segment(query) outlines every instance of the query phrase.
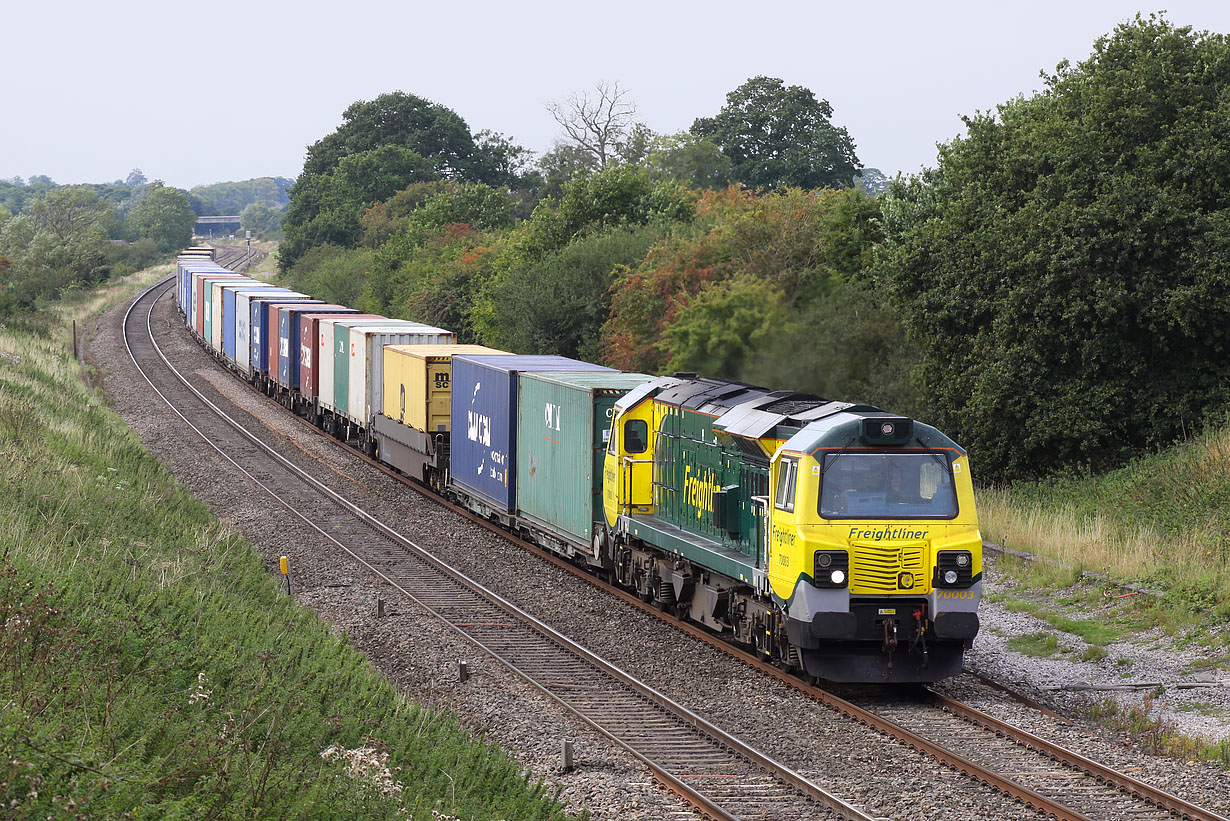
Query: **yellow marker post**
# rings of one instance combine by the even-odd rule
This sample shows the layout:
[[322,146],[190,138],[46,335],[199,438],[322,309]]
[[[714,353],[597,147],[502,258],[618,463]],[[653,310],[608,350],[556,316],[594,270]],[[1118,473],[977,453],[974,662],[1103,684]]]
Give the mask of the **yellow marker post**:
[[285,578],[286,584],[286,591],[288,595],[291,595],[291,584],[289,576],[289,566],[288,557],[282,556],[280,559],[280,569],[282,574]]

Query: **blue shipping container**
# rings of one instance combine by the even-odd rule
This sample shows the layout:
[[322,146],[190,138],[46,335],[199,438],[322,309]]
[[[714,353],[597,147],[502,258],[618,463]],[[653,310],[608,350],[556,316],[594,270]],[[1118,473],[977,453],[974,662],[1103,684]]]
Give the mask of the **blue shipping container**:
[[450,472],[452,483],[482,499],[501,512],[515,512],[517,390],[517,375],[523,371],[612,371],[612,369],[560,356],[518,355],[456,355],[452,360]]
[[270,285],[256,285],[242,287],[223,286],[223,309],[222,313],[223,325],[222,331],[223,353],[227,359],[234,361],[236,357],[236,310],[236,294],[241,291],[250,292],[268,291],[272,294],[289,292],[289,289],[280,288]]
[[304,313],[323,314],[354,314],[359,312],[354,309],[336,304],[292,304],[278,306],[278,373],[276,381],[283,387],[297,390],[300,382],[301,335],[301,317]]
[[[250,328],[252,336],[252,347],[250,359],[251,368],[254,372],[267,373],[268,369],[271,335],[270,328],[277,329],[277,320],[275,315],[272,327],[270,323],[270,309],[276,310],[277,306],[292,304],[324,304],[322,300],[281,300],[273,298],[271,299],[254,299],[250,301]],[[276,345],[276,332],[272,337],[273,344]]]

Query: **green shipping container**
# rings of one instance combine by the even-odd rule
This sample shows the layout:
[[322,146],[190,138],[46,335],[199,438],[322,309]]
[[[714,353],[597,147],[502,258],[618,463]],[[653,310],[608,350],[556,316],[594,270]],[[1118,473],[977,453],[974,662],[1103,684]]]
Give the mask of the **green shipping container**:
[[580,371],[576,372],[523,372],[518,376],[517,465],[517,514],[586,552],[590,550],[593,522],[602,520],[602,488],[603,462],[614,402],[631,390],[654,378],[643,374]]

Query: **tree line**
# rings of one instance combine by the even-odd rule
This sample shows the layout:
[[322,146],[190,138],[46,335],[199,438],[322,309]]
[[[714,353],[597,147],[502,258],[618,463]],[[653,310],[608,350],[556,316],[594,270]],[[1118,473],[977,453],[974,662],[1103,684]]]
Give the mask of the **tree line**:
[[551,107],[565,136],[537,161],[501,134],[476,132],[445,106],[400,91],[350,106],[339,129],[309,147],[304,172],[291,190],[280,265],[287,281],[322,298],[455,329],[460,338],[526,353],[562,353],[642,372],[692,370],[875,404],[937,423],[970,449],[984,481],[1038,476],[1062,469],[1103,469],[1221,418],[1230,400],[1224,369],[1230,353],[1230,161],[1224,89],[1230,86],[1230,50],[1223,35],[1192,31],[1154,15],[1117,26],[1082,62],[1061,62],[1041,92],[964,119],[967,133],[941,146],[936,167],[890,181],[860,164],[851,135],[831,123],[832,107],[807,89],[758,76],[731,92],[721,110],[675,135],[658,135],[637,121],[627,91],[610,84]]
[[39,306],[77,289],[89,288],[113,276],[127,274],[150,265],[190,243],[196,218],[185,192],[164,185],[161,181],[147,182],[137,171],[121,184],[57,186],[45,177],[26,184],[14,179],[0,185],[0,200],[13,205],[16,213],[6,205],[0,206],[0,319],[29,319]]

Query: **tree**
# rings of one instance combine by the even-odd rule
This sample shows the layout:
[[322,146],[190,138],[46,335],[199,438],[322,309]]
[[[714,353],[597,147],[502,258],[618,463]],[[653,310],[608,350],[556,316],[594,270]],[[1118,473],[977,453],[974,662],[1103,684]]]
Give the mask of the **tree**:
[[733,179],[733,166],[730,160],[712,140],[697,137],[687,132],[659,137],[651,143],[644,163],[651,175],[678,182],[699,190],[725,188]]
[[279,251],[280,265],[284,271],[313,246],[324,242],[352,248],[361,236],[359,218],[365,209],[417,181],[450,180],[505,186],[516,181],[528,154],[497,133],[483,132],[477,144],[463,119],[450,109],[410,94],[394,92],[369,101],[358,101],[345,110],[341,127],[309,147],[302,175],[291,190],[285,225],[286,239]]
[[853,142],[845,129],[833,126],[829,119],[833,112],[831,105],[802,86],[785,86],[782,80],[758,75],[727,95],[725,105],[715,117],[696,119],[690,130],[695,136],[712,140],[732,162],[735,179],[753,188],[772,189],[787,186],[808,188],[831,187],[849,187],[860,165]]
[[766,310],[770,304],[780,306],[777,317],[802,315],[825,301],[837,285],[860,277],[871,260],[871,248],[879,238],[876,202],[858,190],[788,190],[764,196],[733,188],[704,194],[697,205],[693,232],[675,231],[648,252],[643,262],[622,273],[614,284],[611,314],[603,330],[603,362],[627,370],[661,371],[674,363],[723,368],[721,375],[736,377],[742,364],[755,350],[750,316],[738,310],[734,299],[747,297],[754,285],[774,295],[749,301]]
[[127,218],[127,224],[136,237],[147,237],[153,239],[161,251],[168,253],[186,247],[191,243],[196,216],[190,205],[187,192],[166,186],[160,181],[155,181],[130,211]]
[[641,260],[659,234],[652,228],[628,226],[597,233],[577,240],[538,261],[529,262],[501,271],[486,282],[478,296],[474,319],[478,334],[484,344],[522,353],[553,354],[596,360],[598,355],[598,335],[609,311],[611,286],[618,271]]
[[543,181],[542,196],[558,199],[562,195],[563,185],[575,179],[592,175],[598,169],[593,155],[582,147],[571,143],[556,141],[551,149],[543,154],[537,161],[537,168]]
[[115,209],[87,187],[64,186],[54,188],[28,202],[24,211],[0,225],[0,255],[12,261],[2,280],[3,297],[0,301],[0,312],[33,308],[39,300],[54,298],[65,289],[80,285],[92,285],[107,276],[103,251],[107,241],[106,223]]
[[883,203],[887,240],[879,277],[909,326],[923,360],[920,378],[935,421],[967,446],[978,474],[987,480],[1033,476],[1068,466],[1110,467],[1142,449],[1163,445],[1230,404],[1224,364],[1230,360],[1230,178],[1230,141],[1226,140],[1225,89],[1230,86],[1230,45],[1223,35],[1197,34],[1153,16],[1120,26],[1096,42],[1091,57],[1076,65],[1061,63],[1040,94],[1003,103],[996,112],[967,117],[967,134],[941,147],[937,169],[892,186]]
[[134,168],[127,176],[122,185],[130,187],[136,187],[146,184],[148,180],[139,168]]
[[627,140],[632,131],[636,107],[627,97],[627,91],[620,88],[618,83],[599,82],[594,94],[584,91],[570,95],[564,103],[554,102],[548,104],[547,109],[573,143],[592,158],[594,169],[599,172],[618,162],[620,148]]
[[279,209],[272,208],[263,203],[253,202],[246,206],[240,213],[240,224],[243,229],[264,233],[280,230],[283,214]]
[[336,131],[309,147],[303,170],[303,176],[331,173],[345,156],[366,152],[384,146],[397,146],[408,149],[428,161],[436,177],[488,182],[483,174],[500,173],[499,162],[491,163],[492,157],[501,153],[493,147],[477,163],[475,141],[463,119],[450,109],[414,95],[398,91],[382,95],[371,101],[356,101],[343,112],[343,123]]

